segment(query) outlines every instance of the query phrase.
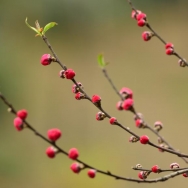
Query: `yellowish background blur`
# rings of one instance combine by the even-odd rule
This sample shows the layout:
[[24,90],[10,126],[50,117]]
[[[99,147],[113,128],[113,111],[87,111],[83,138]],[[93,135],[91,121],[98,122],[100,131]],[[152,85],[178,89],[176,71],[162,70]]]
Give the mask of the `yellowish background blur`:
[[[99,111],[88,101],[76,101],[71,90],[72,85],[70,81],[59,79],[58,74],[60,67],[55,63],[46,67],[40,65],[40,55],[50,52],[42,40],[34,37],[35,33],[27,27],[24,22],[26,16],[32,26],[37,18],[42,26],[52,21],[58,22],[58,26],[46,33],[48,38],[62,62],[76,71],[76,80],[81,81],[89,95],[98,94],[102,97],[103,108],[111,115],[117,117],[120,122],[129,127],[139,135],[148,134],[152,142],[158,143],[156,137],[147,130],[140,130],[135,127],[131,112],[118,112],[115,107],[118,98],[103,75],[97,63],[97,55],[102,52],[110,63],[107,70],[119,90],[124,86],[129,87],[134,91],[135,106],[138,112],[142,112],[147,122],[152,125],[157,119],[164,123],[162,134],[174,147],[188,154],[187,143],[188,122],[187,117],[188,102],[187,98],[188,94],[188,69],[179,67],[177,63],[178,58],[166,56],[163,44],[155,38],[148,42],[144,42],[141,37],[141,33],[147,28],[138,28],[136,22],[130,18],[131,10],[126,0],[64,0],[12,1],[0,0],[0,21],[1,25],[0,38],[0,90],[17,109],[26,108],[29,112],[28,121],[39,131],[45,135],[49,128],[59,128],[64,133],[58,143],[63,148],[68,150],[72,147],[78,148],[81,160],[103,170],[108,170],[122,176],[137,178],[137,171],[132,171],[131,167],[139,163],[146,168],[150,168],[157,163],[162,168],[169,168],[170,163],[177,162],[183,167],[187,166],[179,157],[165,153],[161,153],[147,145],[133,144],[128,143],[130,135],[118,128],[109,124],[107,119],[101,122],[95,121],[95,114]],[[127,187],[131,188],[142,187],[185,187],[187,179],[180,176],[163,183],[155,184],[137,184],[124,181],[118,181],[98,173],[95,179],[88,178],[85,170],[76,176],[69,168],[72,161],[60,154],[53,160],[46,157],[45,150],[49,145],[26,129],[18,133],[13,126],[13,115],[8,113],[5,105],[0,101],[0,188],[34,188],[51,187],[56,188],[63,187],[72,188],[79,187],[102,188],[107,187],[112,188],[116,187],[121,188]],[[176,49],[183,57],[187,58],[188,1],[183,0],[159,1],[151,0],[133,0],[135,6],[147,14],[150,23],[165,40],[174,43]],[[148,178],[156,178],[163,174],[152,175]]]

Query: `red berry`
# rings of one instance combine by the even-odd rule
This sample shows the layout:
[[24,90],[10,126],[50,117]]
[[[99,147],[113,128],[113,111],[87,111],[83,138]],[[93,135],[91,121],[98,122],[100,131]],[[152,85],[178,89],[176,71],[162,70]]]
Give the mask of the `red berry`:
[[170,166],[171,169],[176,169],[180,167],[178,163],[171,163]]
[[96,175],[96,170],[92,169],[89,169],[88,171],[88,175],[90,178],[94,178]]
[[123,102],[122,106],[124,110],[130,110],[130,109],[133,105],[133,99],[129,98],[127,99]]
[[160,171],[160,167],[159,169],[158,165],[154,165],[151,169],[151,171],[155,173],[159,173]]
[[101,97],[97,95],[93,95],[92,98],[92,102],[95,103],[100,103],[101,99]]
[[186,172],[182,174],[184,177],[188,177],[188,172]]
[[47,66],[45,65],[49,65],[52,61],[52,58],[50,54],[45,54],[41,57],[41,61],[40,59],[42,65]]
[[23,109],[24,110],[20,110],[17,112],[17,116],[21,118],[23,120],[26,118],[28,113],[27,110]]
[[48,130],[47,135],[48,133],[48,137],[51,141],[55,141],[58,140],[61,136],[61,131],[58,129],[54,129],[56,128]]
[[122,96],[124,99],[131,98],[132,100],[133,96],[133,93],[131,89],[124,87],[118,92],[122,95]]
[[167,56],[168,55],[172,55],[174,53],[174,49],[172,48],[167,48],[166,51]]
[[118,101],[120,102],[117,102],[116,107],[118,110],[123,110],[122,104],[124,103],[122,101]]
[[149,137],[145,135],[144,135],[140,137],[140,143],[145,144],[147,144],[149,141]]
[[110,124],[114,125],[117,121],[118,120],[114,117],[111,117],[109,121],[110,123]]
[[170,48],[174,48],[174,45],[171,43],[166,43],[165,47],[166,49]]
[[17,117],[15,118],[13,124],[14,122],[14,127],[19,131],[21,131],[23,128],[23,122],[21,118],[19,117]]
[[69,151],[68,155],[69,157],[70,158],[74,160],[76,160],[78,158],[79,154],[77,149],[75,148],[71,148]]
[[74,173],[79,173],[81,171],[81,167],[80,167],[79,163],[73,163],[73,165],[72,163],[70,167],[71,169]]
[[100,121],[104,119],[106,116],[103,112],[98,112],[96,115],[96,120]]
[[146,21],[144,19],[140,19],[140,21],[139,19],[137,23],[138,25],[138,26],[142,27],[146,25]]
[[146,14],[145,14],[141,12],[142,13],[137,14],[136,17],[137,21],[142,20],[140,19],[146,20]]
[[56,154],[57,150],[57,149],[52,146],[51,146],[46,149],[46,153],[49,158],[54,158]]
[[136,19],[136,14],[140,14],[142,12],[139,10],[134,11],[136,10],[132,10],[131,17],[135,19]]
[[68,79],[73,79],[75,75],[75,74],[74,70],[70,69],[67,69],[64,74],[67,80]]
[[142,37],[144,41],[149,41],[153,35],[154,34],[148,31],[144,31],[142,34]]

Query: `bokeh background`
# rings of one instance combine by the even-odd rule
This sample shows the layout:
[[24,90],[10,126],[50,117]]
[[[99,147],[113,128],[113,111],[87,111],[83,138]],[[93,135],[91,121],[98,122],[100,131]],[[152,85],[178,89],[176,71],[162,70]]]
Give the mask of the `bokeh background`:
[[[161,153],[157,150],[146,145],[132,144],[128,142],[130,135],[117,127],[110,125],[107,119],[101,122],[95,121],[95,114],[99,111],[88,101],[76,101],[71,91],[72,82],[60,79],[57,75],[61,68],[55,63],[46,67],[40,66],[40,58],[42,54],[50,52],[40,37],[34,37],[35,33],[25,25],[24,20],[28,16],[28,22],[33,26],[37,18],[42,26],[54,20],[59,25],[47,33],[48,38],[62,62],[76,71],[76,80],[81,81],[89,95],[98,94],[102,97],[102,105],[110,115],[117,117],[120,122],[140,135],[148,134],[152,142],[158,143],[156,137],[147,130],[140,130],[135,127],[132,114],[128,112],[118,112],[115,107],[118,98],[103,75],[97,63],[97,57],[98,53],[104,53],[106,61],[110,62],[107,69],[117,88],[128,87],[134,91],[135,107],[138,112],[142,112],[147,122],[151,125],[158,120],[163,121],[164,129],[161,133],[174,147],[188,154],[187,143],[188,119],[187,115],[188,103],[188,87],[187,83],[188,75],[188,68],[180,68],[177,63],[178,58],[166,56],[163,44],[155,38],[148,42],[144,42],[141,37],[141,33],[147,28],[138,28],[136,22],[130,18],[131,10],[126,0],[64,0],[12,1],[0,0],[0,21],[1,25],[0,38],[0,90],[17,109],[26,108],[29,112],[28,121],[45,136],[48,129],[53,128],[59,128],[64,133],[58,143],[65,150],[75,147],[79,149],[81,159],[87,163],[103,170],[108,170],[119,175],[136,178],[138,172],[130,168],[139,163],[146,168],[150,168],[157,163],[162,168],[169,168],[170,163],[177,162],[183,167],[187,166],[179,157],[165,153]],[[137,184],[124,181],[118,181],[100,174],[94,179],[87,178],[87,172],[83,171],[79,175],[75,175],[69,168],[72,161],[62,155],[58,155],[52,160],[46,157],[45,150],[49,145],[28,130],[17,132],[12,125],[14,115],[7,113],[7,108],[0,100],[0,188],[32,188],[51,187],[55,188],[64,187],[72,188],[76,187],[121,188],[129,186],[129,188],[142,187],[183,187],[187,184],[187,179],[180,176],[163,183],[155,184]],[[187,58],[188,1],[182,0],[173,0],[169,1],[157,0],[133,0],[135,6],[147,14],[150,23],[165,40],[174,43],[176,49],[183,57]],[[163,174],[153,175],[148,178],[156,178]]]

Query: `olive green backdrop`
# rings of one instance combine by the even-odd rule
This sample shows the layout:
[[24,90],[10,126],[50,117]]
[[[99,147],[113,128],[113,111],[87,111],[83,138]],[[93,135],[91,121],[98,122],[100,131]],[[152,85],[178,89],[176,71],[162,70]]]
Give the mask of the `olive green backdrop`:
[[[27,16],[30,24],[34,26],[35,20],[39,20],[41,27],[54,20],[59,25],[47,33],[48,38],[62,62],[76,71],[76,79],[84,85],[85,90],[89,95],[98,94],[102,97],[102,105],[109,114],[117,117],[119,121],[139,135],[148,134],[152,142],[158,143],[156,137],[150,132],[146,130],[140,130],[135,127],[132,114],[128,112],[118,112],[115,107],[118,98],[103,75],[97,63],[97,55],[102,52],[110,63],[107,69],[118,89],[124,86],[130,88],[134,91],[135,107],[138,112],[142,112],[147,122],[152,125],[155,121],[159,120],[163,122],[164,128],[161,133],[174,147],[188,154],[187,144],[188,118],[187,114],[188,106],[188,69],[179,67],[177,63],[178,58],[166,56],[163,44],[155,38],[148,42],[144,42],[141,37],[141,33],[147,28],[138,28],[136,22],[130,18],[131,10],[126,0],[63,0],[13,1],[0,0],[0,7],[0,90],[17,109],[25,108],[29,111],[28,121],[38,130],[45,135],[49,128],[60,128],[63,134],[58,143],[62,148],[68,150],[72,147],[78,148],[80,155],[80,159],[102,170],[108,170],[119,175],[136,178],[138,172],[130,168],[139,163],[146,168],[150,168],[157,163],[162,168],[169,168],[170,163],[178,162],[181,167],[187,166],[181,159],[173,155],[158,152],[158,150],[146,145],[128,143],[130,135],[117,127],[110,125],[107,119],[101,122],[95,121],[95,115],[98,111],[92,104],[84,100],[76,101],[71,90],[72,82],[60,79],[57,75],[61,68],[56,64],[45,67],[40,64],[40,57],[45,53],[50,52],[40,37],[34,37],[35,33],[27,27],[24,22]],[[0,188],[36,188],[49,187],[58,188],[62,187],[73,188],[79,187],[102,188],[107,187],[112,188],[161,187],[186,187],[187,179],[180,176],[163,183],[155,184],[137,184],[124,181],[118,181],[98,173],[95,179],[88,178],[85,170],[78,175],[72,173],[69,168],[72,161],[60,154],[54,159],[49,159],[44,152],[49,145],[34,135],[28,130],[17,132],[13,126],[14,115],[8,113],[5,105],[0,101]],[[188,1],[182,0],[157,0],[133,0],[135,6],[147,14],[149,22],[166,41],[174,43],[176,49],[183,57],[187,58]],[[154,178],[162,175],[153,174],[148,178]]]

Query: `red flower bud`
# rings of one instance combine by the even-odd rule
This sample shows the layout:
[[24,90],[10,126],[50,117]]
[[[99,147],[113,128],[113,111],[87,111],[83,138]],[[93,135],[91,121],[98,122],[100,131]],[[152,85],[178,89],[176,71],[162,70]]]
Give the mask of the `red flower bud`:
[[79,154],[77,149],[75,148],[71,148],[73,149],[70,149],[68,154],[69,158],[74,159],[72,160],[76,160],[78,158]]
[[133,93],[131,89],[124,87],[118,92],[122,95],[122,96],[124,99],[131,98],[132,100],[133,96]]
[[127,99],[123,102],[122,106],[124,110],[130,110],[132,108],[133,104],[133,99],[129,98]]
[[145,144],[147,144],[149,141],[149,137],[145,135],[144,135],[140,137],[140,143]]
[[17,112],[17,116],[21,118],[22,120],[26,119],[28,113],[27,110],[23,109],[24,110],[20,110]]
[[93,95],[92,98],[92,102],[95,103],[100,103],[101,99],[101,97],[97,95]]
[[57,150],[57,149],[52,146],[51,146],[46,149],[46,153],[49,158],[54,158],[56,154]]
[[21,118],[19,117],[17,117],[15,118],[13,124],[14,122],[14,127],[19,131],[21,131],[23,128],[23,122]]
[[152,37],[153,35],[154,34],[148,31],[144,31],[142,34],[142,37],[144,41],[149,41]]
[[144,19],[140,19],[140,21],[139,19],[137,23],[138,25],[138,26],[142,27],[146,25],[146,21]]
[[64,74],[67,80],[68,79],[73,79],[75,75],[75,72],[71,69],[67,69]]
[[89,169],[88,171],[88,175],[90,178],[94,178],[96,175],[96,170],[92,169]]
[[114,125],[117,121],[118,120],[114,117],[111,117],[109,121],[110,123],[110,124]]
[[79,163],[73,163],[73,165],[72,163],[70,167],[71,169],[74,173],[79,173],[81,171],[81,167],[80,167]]
[[142,13],[137,14],[136,17],[137,21],[142,20],[140,19],[146,20],[146,16],[147,18],[146,14],[145,14],[141,12]]
[[151,171],[155,173],[159,173],[161,171],[158,165],[154,165],[151,169]]
[[136,19],[136,15],[141,13],[141,11],[139,10],[134,11],[136,10],[132,10],[131,17],[135,19]]
[[118,101],[120,102],[117,102],[116,107],[118,110],[123,110],[122,104],[124,103],[122,101]]
[[145,171],[141,171],[138,173],[138,177],[141,179],[146,179],[147,177],[147,172]]
[[41,57],[41,61],[40,59],[42,65],[47,66],[45,65],[49,65],[52,61],[52,58],[50,54],[45,54]]
[[54,129],[56,128],[48,130],[47,135],[48,133],[48,137],[51,141],[55,141],[58,140],[61,136],[61,131],[58,129]]

